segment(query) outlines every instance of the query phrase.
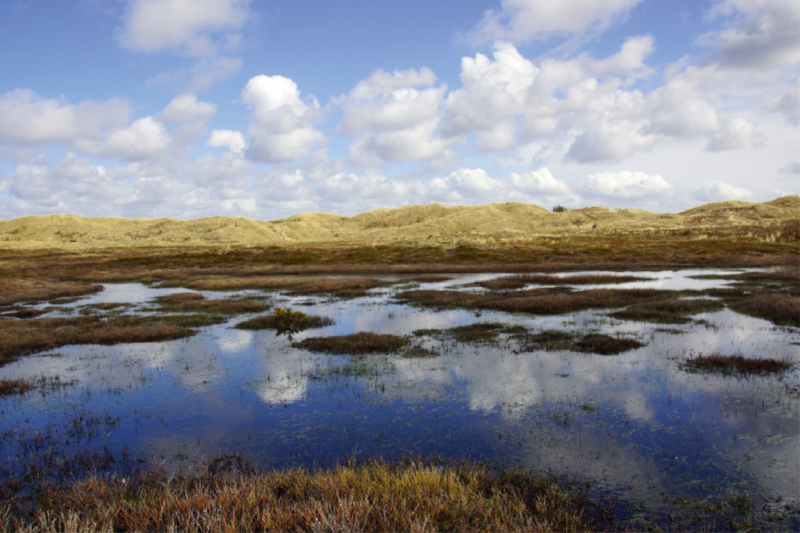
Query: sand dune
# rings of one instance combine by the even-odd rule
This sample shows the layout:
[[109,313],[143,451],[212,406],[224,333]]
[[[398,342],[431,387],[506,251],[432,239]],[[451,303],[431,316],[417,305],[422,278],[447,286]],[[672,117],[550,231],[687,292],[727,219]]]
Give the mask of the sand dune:
[[397,209],[383,208],[348,217],[327,213],[309,213],[271,221],[259,221],[241,217],[213,217],[194,220],[160,219],[90,218],[72,215],[29,216],[0,222],[0,249],[86,249],[116,247],[232,246],[258,246],[289,243],[332,242],[405,242],[437,244],[459,242],[479,242],[494,243],[532,240],[548,236],[597,231],[642,231],[656,229],[671,230],[678,229],[709,230],[736,227],[775,225],[786,220],[800,218],[800,196],[792,195],[761,203],[734,201],[710,203],[676,214],[657,214],[646,210],[591,207],[555,213],[534,205],[514,203],[448,207],[440,204],[406,206]]

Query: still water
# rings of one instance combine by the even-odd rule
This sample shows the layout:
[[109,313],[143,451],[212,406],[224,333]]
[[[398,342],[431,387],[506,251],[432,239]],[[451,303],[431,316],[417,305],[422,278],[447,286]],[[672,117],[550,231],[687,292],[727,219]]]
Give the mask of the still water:
[[[658,513],[659,507],[677,499],[723,499],[733,494],[748,493],[756,506],[800,506],[800,377],[798,370],[800,331],[726,310],[693,316],[696,322],[678,326],[615,320],[604,309],[551,317],[464,310],[437,311],[398,304],[392,295],[408,287],[401,284],[372,291],[368,297],[347,300],[269,293],[269,303],[335,319],[335,325],[294,335],[292,340],[365,331],[406,335],[421,329],[443,329],[480,322],[501,322],[537,331],[551,329],[631,335],[647,345],[612,357],[560,350],[518,353],[514,340],[501,337],[498,344],[463,344],[443,336],[418,338],[440,355],[422,358],[382,355],[354,358],[313,353],[291,347],[291,340],[272,331],[241,331],[232,326],[255,315],[236,316],[225,324],[203,328],[197,336],[177,341],[109,346],[70,346],[22,359],[0,368],[0,378],[57,377],[69,387],[0,400],[1,468],[6,475],[19,471],[36,449],[37,438],[60,454],[74,449],[122,451],[177,470],[211,455],[242,452],[258,466],[327,466],[349,459],[376,457],[394,459],[416,455],[489,461],[501,466],[531,467],[594,482],[595,489],[628,501],[627,514]],[[795,368],[781,377],[739,377],[686,373],[679,364],[694,355],[714,353],[775,358],[794,362]],[[51,316],[68,316],[89,303],[124,302],[133,304],[126,312],[147,312],[153,297],[186,290],[107,284],[104,291],[53,311]],[[726,286],[730,281],[689,278],[719,271],[635,272],[652,280],[604,287],[613,288],[703,289]],[[455,275],[446,282],[416,284],[421,289],[482,290],[471,284],[501,275]],[[248,290],[240,293],[203,293],[208,298],[266,294]]]

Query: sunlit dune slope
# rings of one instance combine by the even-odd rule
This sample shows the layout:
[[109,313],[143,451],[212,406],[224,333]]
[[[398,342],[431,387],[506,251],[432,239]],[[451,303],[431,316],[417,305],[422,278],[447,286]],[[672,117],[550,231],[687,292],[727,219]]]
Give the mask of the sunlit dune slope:
[[696,231],[745,227],[766,227],[800,217],[800,196],[792,195],[761,203],[734,201],[711,203],[676,214],[658,214],[643,210],[592,207],[555,213],[534,205],[515,203],[449,207],[439,204],[407,206],[395,209],[383,208],[349,217],[326,213],[309,213],[272,221],[259,221],[241,217],[215,217],[192,220],[162,219],[89,218],[72,215],[29,216],[0,222],[0,249],[80,249],[118,247],[209,246],[256,246],[287,243],[320,242],[400,242],[439,244],[459,242],[494,243],[528,241],[549,236],[575,233],[690,229]]

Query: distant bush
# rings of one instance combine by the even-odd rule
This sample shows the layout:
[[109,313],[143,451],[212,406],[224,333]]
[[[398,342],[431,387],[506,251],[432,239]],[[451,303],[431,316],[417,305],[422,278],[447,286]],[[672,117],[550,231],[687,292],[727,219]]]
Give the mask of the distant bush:
[[557,213],[566,212],[567,210],[567,208],[561,205],[557,205],[552,208],[552,211]]

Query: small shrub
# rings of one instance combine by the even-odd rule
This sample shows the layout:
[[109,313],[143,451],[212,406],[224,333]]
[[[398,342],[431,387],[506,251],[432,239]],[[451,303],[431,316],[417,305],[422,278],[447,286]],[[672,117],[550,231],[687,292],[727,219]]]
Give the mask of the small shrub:
[[560,213],[562,212],[566,212],[567,210],[567,208],[561,205],[557,205],[552,208],[552,212]]

